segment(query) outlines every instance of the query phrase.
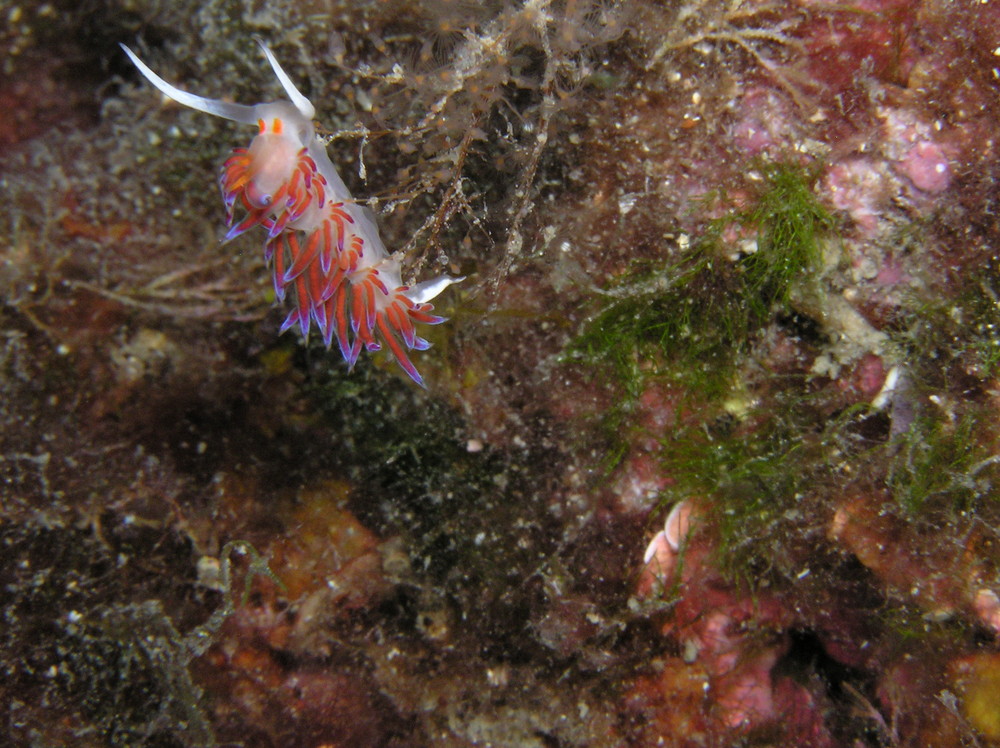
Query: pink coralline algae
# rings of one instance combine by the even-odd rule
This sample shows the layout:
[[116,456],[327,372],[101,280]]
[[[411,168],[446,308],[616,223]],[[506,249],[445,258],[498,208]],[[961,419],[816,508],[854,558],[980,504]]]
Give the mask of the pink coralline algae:
[[941,146],[935,139],[933,127],[908,110],[890,109],[883,112],[883,127],[886,138],[885,151],[887,156],[894,161],[896,170],[921,191],[932,194],[943,192],[950,185],[952,176],[949,160]]
[[990,628],[995,634],[1000,635],[1000,598],[994,590],[984,588],[978,591],[974,599],[973,607],[976,614],[984,624]]
[[920,141],[907,151],[899,163],[899,169],[918,189],[930,193],[938,193],[947,189],[951,181],[951,170],[948,160],[939,145],[929,141]]
[[824,180],[827,193],[835,209],[846,211],[865,234],[874,233],[881,215],[885,208],[889,194],[885,176],[875,165],[871,158],[864,157],[854,157],[838,163],[830,168]]
[[[816,698],[805,688],[788,679],[774,676],[775,666],[789,651],[791,615],[774,599],[766,595],[746,596],[722,580],[712,566],[710,548],[697,538],[688,546],[701,509],[690,499],[675,503],[661,530],[653,537],[644,555],[644,566],[636,589],[641,598],[663,593],[674,583],[678,584],[676,606],[661,630],[663,635],[677,641],[682,655],[664,665],[664,674],[649,685],[670,701],[679,682],[702,678],[704,692],[714,704],[708,724],[726,730],[744,730],[762,726],[781,718],[795,715],[789,734],[796,734],[816,746],[832,744],[815,708]],[[689,679],[681,678],[678,671],[688,673]]]
[[775,91],[762,88],[756,88],[747,92],[740,102],[738,119],[731,134],[735,144],[748,155],[755,156],[778,149],[784,144],[795,126],[793,118],[789,116],[788,105]]

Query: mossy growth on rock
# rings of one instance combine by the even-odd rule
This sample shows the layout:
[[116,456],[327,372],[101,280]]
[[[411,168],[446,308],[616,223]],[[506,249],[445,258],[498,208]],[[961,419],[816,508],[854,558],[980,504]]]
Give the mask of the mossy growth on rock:
[[996,256],[990,256],[980,263],[973,263],[947,285],[926,285],[906,298],[895,319],[891,320],[891,343],[898,355],[900,376],[891,400],[892,435],[879,453],[887,468],[886,482],[898,506],[911,521],[929,521],[996,512],[998,507],[996,488],[1000,479],[1000,459],[995,455],[999,435],[995,425],[995,379],[1000,358],[1000,275]]
[[[747,355],[756,336],[777,314],[791,315],[790,292],[793,285],[809,282],[809,271],[818,268],[822,242],[830,238],[835,223],[813,192],[816,171],[792,163],[761,163],[754,166],[755,188],[743,204],[708,222],[700,237],[680,240],[672,256],[661,263],[643,262],[601,295],[598,308],[570,348],[568,355],[605,371],[610,370],[623,395],[607,416],[612,431],[620,433],[650,377],[664,379],[701,400],[715,401],[730,392],[738,362]],[[703,200],[702,209],[716,213],[726,197],[715,193]]]
[[985,502],[998,502],[995,487],[1000,477],[1000,456],[991,454],[981,438],[981,430],[977,427],[985,413],[968,410],[959,415],[928,410],[911,424],[909,429],[889,445],[890,456],[887,482],[897,503],[912,517],[924,512],[944,511],[955,514],[978,511]]

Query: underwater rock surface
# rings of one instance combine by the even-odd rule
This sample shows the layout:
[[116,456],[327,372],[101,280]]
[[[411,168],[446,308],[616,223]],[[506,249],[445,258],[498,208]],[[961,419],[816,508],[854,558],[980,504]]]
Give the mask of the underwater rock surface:
[[[0,497],[3,732],[13,745],[472,746],[859,746],[1000,745],[1000,258],[1000,11],[995,4],[908,0],[773,4],[735,1],[253,3],[27,2],[2,9],[0,106]],[[282,316],[257,239],[226,236],[217,169],[247,132],[165,101],[119,52],[123,41],[172,84],[210,97],[252,104],[280,94],[252,37],[262,37],[316,107],[316,124],[353,195],[365,195],[407,279],[467,276],[434,301],[449,323],[431,329],[419,362],[427,390],[412,385],[384,352],[349,367],[321,344],[279,335]]]

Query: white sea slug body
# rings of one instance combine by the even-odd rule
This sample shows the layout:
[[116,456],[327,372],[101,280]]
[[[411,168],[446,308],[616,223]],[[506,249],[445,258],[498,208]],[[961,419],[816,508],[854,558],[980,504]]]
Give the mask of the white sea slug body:
[[[236,148],[222,167],[219,180],[226,209],[229,240],[259,225],[266,231],[265,258],[272,270],[275,292],[279,300],[290,299],[292,308],[281,328],[297,327],[305,339],[314,323],[328,347],[335,337],[343,358],[353,367],[362,349],[379,350],[384,343],[407,374],[420,385],[424,382],[406,351],[428,349],[429,343],[416,334],[415,323],[438,324],[445,319],[432,314],[429,301],[449,285],[463,279],[444,276],[409,287],[401,283],[399,264],[388,254],[369,209],[356,203],[335,168],[313,126],[314,106],[295,87],[264,43],[260,45],[290,101],[244,105],[203,98],[177,89],[155,74],[128,47],[121,46],[140,72],[166,96],[188,107],[259,128],[249,148]],[[237,222],[237,210],[245,211]]]

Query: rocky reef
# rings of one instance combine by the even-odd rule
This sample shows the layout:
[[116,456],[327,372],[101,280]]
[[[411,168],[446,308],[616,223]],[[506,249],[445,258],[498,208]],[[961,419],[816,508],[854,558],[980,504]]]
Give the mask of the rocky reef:
[[[996,4],[916,0],[768,3],[751,0],[302,3],[104,1],[2,4],[0,100],[0,497],[3,732],[14,745],[135,746],[941,746],[1000,745],[1000,15]],[[226,241],[217,170],[245,131],[164,100],[118,50],[122,41],[178,88],[249,105],[281,95],[253,37],[263,38],[316,109],[316,125],[353,195],[365,195],[405,281],[439,275],[467,277],[433,301],[449,323],[431,329],[419,362],[427,390],[414,386],[384,352],[349,367],[321,344],[278,334],[283,316],[255,237]]]

